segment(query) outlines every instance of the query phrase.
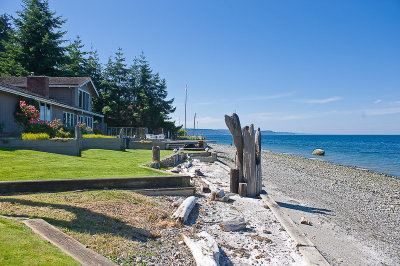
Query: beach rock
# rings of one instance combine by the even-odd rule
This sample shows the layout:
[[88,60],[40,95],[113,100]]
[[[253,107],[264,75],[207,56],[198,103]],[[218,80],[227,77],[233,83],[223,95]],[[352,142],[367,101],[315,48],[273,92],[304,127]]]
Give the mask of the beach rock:
[[301,224],[311,225],[311,222],[306,219],[305,217],[301,217],[300,221],[300,225]]
[[321,156],[325,155],[325,151],[321,149],[315,149],[312,153],[312,155]]

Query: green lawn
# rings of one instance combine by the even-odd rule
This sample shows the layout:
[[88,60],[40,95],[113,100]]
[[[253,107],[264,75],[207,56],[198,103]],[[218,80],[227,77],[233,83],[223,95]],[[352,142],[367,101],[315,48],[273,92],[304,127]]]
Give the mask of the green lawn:
[[[0,181],[35,180],[58,179],[100,178],[113,177],[127,177],[156,176],[165,175],[167,174],[153,170],[139,167],[140,164],[151,162],[152,153],[151,150],[135,150],[117,151],[94,149],[82,151],[82,157],[78,157],[26,150],[0,149]],[[161,150],[161,158],[173,153],[169,150]]]
[[[136,265],[137,257],[158,255],[163,250],[158,247],[162,244],[156,237],[161,235],[164,230],[168,230],[172,228],[182,226],[171,218],[171,214],[175,211],[170,201],[163,202],[161,198],[157,203],[152,198],[127,190],[98,190],[94,191],[47,193],[41,193],[5,196],[0,195],[0,215],[15,217],[31,217],[43,219],[91,249],[119,264],[130,265]],[[0,265],[8,265],[7,261],[2,261],[7,255],[15,257],[13,249],[21,249],[14,246],[29,245],[35,241],[19,235],[18,230],[4,234],[0,222]],[[48,253],[38,248],[32,257],[33,259]],[[140,232],[149,232],[152,237],[143,237]],[[175,234],[175,242],[180,241],[180,234]],[[64,263],[52,263],[52,265],[64,265]],[[26,228],[18,229],[25,232]],[[12,238],[8,241],[2,240]],[[26,255],[29,264],[29,259]]]
[[42,239],[34,233],[27,227],[19,221],[14,221],[0,217],[0,265],[80,265],[80,264],[60,250],[60,249],[53,245]]

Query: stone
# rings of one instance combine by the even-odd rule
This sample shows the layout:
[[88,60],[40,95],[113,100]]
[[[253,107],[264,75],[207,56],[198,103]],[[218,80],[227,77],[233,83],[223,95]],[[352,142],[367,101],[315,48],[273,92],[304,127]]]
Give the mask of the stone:
[[325,151],[321,149],[315,149],[312,153],[312,155],[321,156],[325,155]]
[[311,222],[306,219],[305,217],[301,217],[300,221],[300,225],[301,224],[311,225]]

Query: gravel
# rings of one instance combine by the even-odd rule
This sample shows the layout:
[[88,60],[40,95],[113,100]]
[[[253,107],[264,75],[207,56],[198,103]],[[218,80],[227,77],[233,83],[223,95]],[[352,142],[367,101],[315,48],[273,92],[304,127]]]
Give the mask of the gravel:
[[[263,179],[264,188],[289,214],[296,223],[300,222],[300,217],[305,216],[313,225],[298,225],[318,248],[331,264],[336,265],[400,265],[400,179],[387,175],[363,169],[335,164],[319,160],[314,160],[292,155],[274,153],[263,150],[262,157]],[[234,167],[235,147],[216,145],[209,145],[218,153],[218,157],[230,167]]]

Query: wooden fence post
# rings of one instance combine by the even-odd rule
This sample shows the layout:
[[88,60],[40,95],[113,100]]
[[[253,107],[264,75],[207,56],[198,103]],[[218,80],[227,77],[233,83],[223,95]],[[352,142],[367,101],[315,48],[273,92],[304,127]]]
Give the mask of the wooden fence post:
[[239,195],[242,197],[246,197],[247,195],[247,183],[239,183],[238,190]]

